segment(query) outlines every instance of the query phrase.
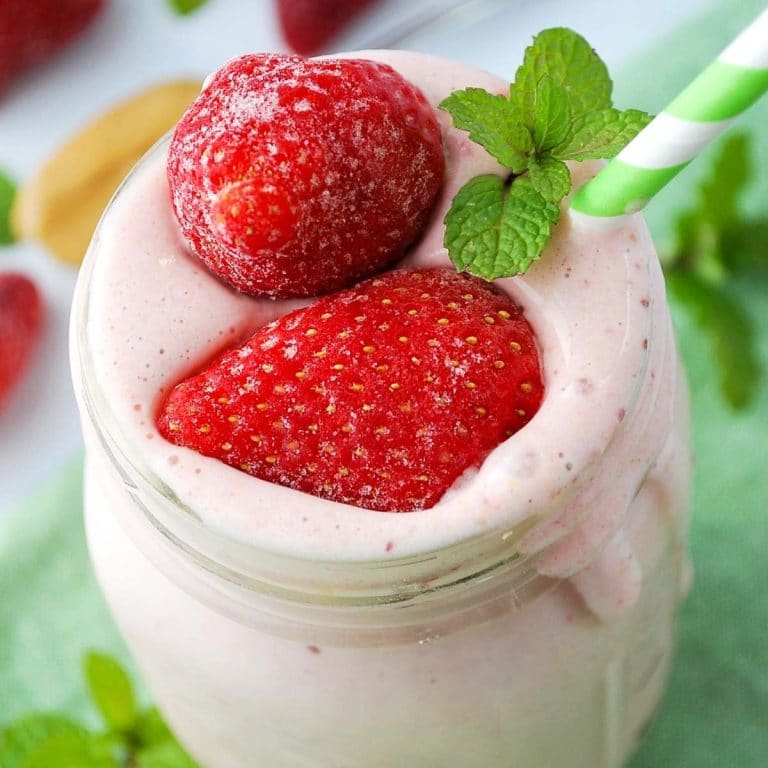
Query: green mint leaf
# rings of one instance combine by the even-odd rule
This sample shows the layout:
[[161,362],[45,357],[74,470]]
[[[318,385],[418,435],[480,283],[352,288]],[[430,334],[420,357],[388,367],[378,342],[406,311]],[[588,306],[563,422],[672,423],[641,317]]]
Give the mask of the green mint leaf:
[[546,74],[537,82],[534,100],[533,140],[538,153],[546,153],[554,147],[566,141],[570,133],[571,127],[571,112],[567,94],[564,88],[556,83],[552,77]]
[[529,178],[519,175],[508,186],[503,179],[494,175],[484,175],[473,178],[459,190],[445,219],[446,226],[444,243],[454,264],[460,271],[464,270],[489,280],[521,274],[540,256],[559,217],[559,208],[535,190]]
[[[83,737],[88,735],[84,728],[68,718],[53,714],[27,716],[4,728],[0,733],[0,768],[26,768],[29,759],[49,743],[64,737]],[[59,764],[53,762],[51,766]]]
[[739,223],[741,198],[751,179],[751,161],[747,136],[742,134],[727,137],[714,161],[710,175],[702,183],[699,190],[699,217],[720,231]]
[[527,166],[527,159],[533,148],[533,143],[530,133],[520,122],[519,117],[506,97],[499,95],[493,95],[480,88],[469,88],[453,93],[440,103],[440,107],[451,115],[454,127],[469,132],[469,138],[482,146],[503,165],[517,173],[522,172]]
[[155,746],[139,753],[135,761],[136,768],[199,768],[198,764],[186,753],[180,745],[174,741],[170,741]]
[[47,714],[26,717],[7,727],[0,736],[0,768],[118,768],[117,763],[107,747],[100,738],[91,734],[84,728],[66,717]]
[[33,752],[20,764],[18,768],[118,768],[118,763],[114,756],[110,754],[105,744],[98,738],[86,732],[61,734],[51,738]]
[[722,234],[711,220],[703,218],[695,210],[680,216],[675,225],[675,231],[678,244],[677,253],[679,257],[677,264],[683,267],[682,271],[694,274],[711,284],[723,283],[728,276],[729,270],[725,263],[726,255],[723,248]]
[[511,100],[521,114],[526,125],[531,125],[535,122],[537,84],[546,74],[566,92],[572,119],[576,119],[588,111],[611,108],[612,83],[606,66],[584,38],[568,28],[553,28],[542,31],[534,39],[533,44],[526,49],[523,64],[518,68],[514,83],[511,88]]
[[679,301],[693,316],[696,322],[710,338],[723,394],[733,408],[740,409],[747,407],[754,399],[762,374],[757,351],[755,333],[752,322],[739,303],[730,296],[724,287],[711,285],[692,273],[673,272],[667,275],[667,284],[673,297]]
[[188,15],[194,12],[204,5],[209,0],[168,0],[171,9],[179,15]]
[[612,108],[607,108],[584,113],[573,121],[572,132],[567,141],[551,150],[553,156],[564,161],[568,160],[607,159],[616,156],[653,118],[645,112],[633,109],[622,111]]
[[721,239],[722,247],[721,252],[726,258],[726,265],[733,273],[764,273],[768,268],[768,218],[743,221],[723,233]]
[[137,718],[138,714],[133,688],[129,677],[117,661],[108,656],[99,653],[91,652],[86,655],[84,662],[85,676],[93,702],[108,727],[115,731],[126,731],[132,728]]
[[689,210],[682,213],[673,221],[674,237],[674,246],[668,254],[664,254],[662,261],[665,270],[669,271],[674,268],[685,271],[690,268],[690,260],[695,258],[695,253],[697,249],[698,226],[696,210]]
[[0,170],[0,245],[4,245],[13,243],[15,239],[10,224],[10,215],[12,206],[16,193],[16,184],[6,175]]
[[571,186],[571,176],[568,167],[562,162],[550,157],[541,158],[533,157],[529,164],[528,174],[531,184],[538,193],[547,200],[556,204],[569,193]]
[[750,154],[747,136],[737,135],[727,139],[716,156],[709,174],[699,186],[697,201],[694,206],[680,215],[675,223],[675,247],[669,262],[679,267],[682,271],[693,272],[712,283],[723,282],[729,274],[743,269],[749,261],[760,260],[761,245],[763,253],[768,251],[755,227],[760,227],[758,222],[746,223],[740,215],[741,198],[750,180]]
[[169,741],[173,741],[174,737],[161,714],[157,708],[153,707],[141,713],[132,731],[133,734],[141,747],[151,747]]
[[762,374],[753,322],[742,306],[729,292],[728,277],[737,274],[749,274],[768,267],[768,219],[747,220],[740,211],[741,197],[750,180],[751,163],[748,140],[744,135],[736,135],[724,142],[712,165],[710,173],[701,184],[695,205],[681,214],[675,222],[676,248],[665,261],[669,292],[692,316],[710,341],[724,399],[736,410],[751,405],[758,390]]

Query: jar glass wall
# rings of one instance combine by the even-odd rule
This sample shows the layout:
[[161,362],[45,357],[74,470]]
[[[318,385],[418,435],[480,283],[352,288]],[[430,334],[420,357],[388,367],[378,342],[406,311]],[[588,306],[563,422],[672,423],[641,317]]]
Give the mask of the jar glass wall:
[[[286,310],[278,304],[235,295],[194,262],[181,243],[168,200],[164,141],[130,175],[104,215],[80,276],[72,325],[73,373],[87,445],[86,512],[89,544],[99,583],[154,695],[180,739],[206,768],[264,765],[273,768],[391,768],[408,765],[441,768],[507,768],[511,761],[536,768],[618,768],[651,717],[663,689],[673,644],[674,613],[687,581],[686,540],[689,462],[686,388],[676,354],[658,261],[640,215],[596,234],[565,218],[543,258],[523,279],[501,284],[523,306],[540,342],[546,387],[545,403],[528,425],[490,455],[481,468],[435,508],[414,514],[377,513],[322,501],[262,481],[161,440],[153,416],[168,387],[207,358]],[[445,134],[448,178],[460,178],[473,153],[452,131]],[[407,261],[420,266],[439,266],[444,255],[429,232]],[[381,53],[411,76],[447,63]],[[420,83],[435,103],[444,95]],[[432,229],[445,213],[436,209]]]

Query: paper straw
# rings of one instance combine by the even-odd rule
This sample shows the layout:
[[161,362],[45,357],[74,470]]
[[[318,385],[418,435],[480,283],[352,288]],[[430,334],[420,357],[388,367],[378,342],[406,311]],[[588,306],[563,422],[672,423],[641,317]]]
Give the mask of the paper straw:
[[705,147],[730,126],[733,121],[768,90],[768,10],[766,10],[710,65],[661,113],[589,182],[574,195],[571,204],[573,210],[596,217],[614,217],[640,210]]

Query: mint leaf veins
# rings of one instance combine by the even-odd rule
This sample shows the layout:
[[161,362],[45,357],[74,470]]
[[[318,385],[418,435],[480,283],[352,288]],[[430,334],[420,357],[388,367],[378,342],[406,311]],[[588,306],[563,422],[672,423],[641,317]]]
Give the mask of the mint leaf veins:
[[552,28],[538,34],[526,52],[507,97],[472,87],[454,92],[439,105],[451,115],[454,127],[468,132],[470,139],[484,147],[499,163],[511,172],[508,179],[490,175],[473,178],[458,192],[447,215],[444,243],[456,267],[489,280],[523,274],[543,251],[560,216],[559,202],[571,191],[571,176],[565,161],[612,158],[651,120],[650,116],[637,110],[620,111],[612,106],[612,83],[605,64],[581,36],[566,28]]
[[621,111],[614,108],[608,108],[585,113],[574,121],[567,141],[557,147],[557,157],[561,160],[572,160],[603,159],[613,157],[650,122],[650,116],[641,111],[633,109]]
[[493,279],[506,275],[510,262],[515,263],[520,272],[524,272],[538,256],[551,235],[551,229],[558,216],[558,208],[536,190],[530,178],[520,175],[515,184],[505,190],[505,180],[495,175],[489,174],[476,177],[468,182],[456,195],[452,212],[446,219],[446,241],[453,244],[452,260],[459,270],[466,270]]
[[520,174],[526,169],[528,159],[533,149],[533,140],[530,132],[518,119],[518,114],[509,100],[504,96],[491,94],[481,88],[469,88],[453,93],[442,102],[440,107],[451,114],[455,127],[468,132],[471,140],[481,145],[503,165]]
[[585,39],[572,30],[565,28],[550,28],[539,33],[534,39],[533,44],[526,49],[523,63],[518,69],[510,91],[510,99],[517,107],[526,122],[531,123],[536,116],[536,91],[543,77],[547,76],[565,91],[574,120],[587,112],[611,107],[612,82],[606,66]]

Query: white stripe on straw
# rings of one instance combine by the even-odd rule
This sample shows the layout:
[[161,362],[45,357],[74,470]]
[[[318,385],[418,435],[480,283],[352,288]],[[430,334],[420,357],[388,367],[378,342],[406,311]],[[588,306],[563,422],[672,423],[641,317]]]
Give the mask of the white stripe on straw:
[[663,168],[688,162],[723,131],[733,123],[735,119],[713,122],[695,122],[662,113],[646,127],[619,155],[624,162],[644,168]]

